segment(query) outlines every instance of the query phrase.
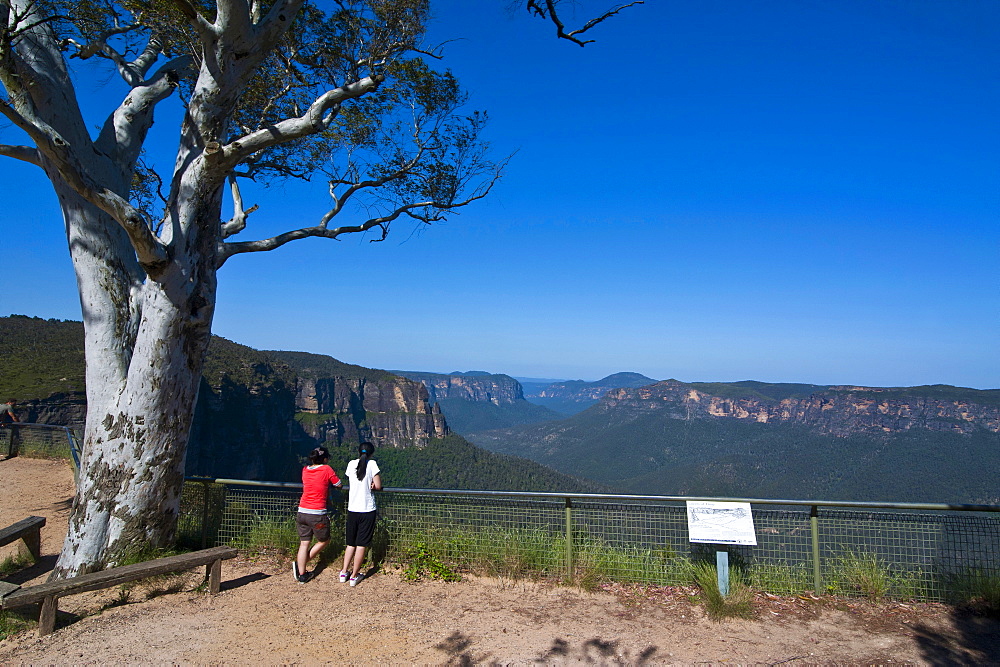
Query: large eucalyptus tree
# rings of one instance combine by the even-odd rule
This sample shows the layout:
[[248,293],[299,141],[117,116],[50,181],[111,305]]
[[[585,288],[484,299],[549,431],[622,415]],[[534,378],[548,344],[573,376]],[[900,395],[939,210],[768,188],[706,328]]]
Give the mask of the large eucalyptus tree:
[[[53,576],[68,576],[119,562],[132,551],[169,544],[175,531],[188,436],[216,301],[218,271],[232,255],[272,250],[294,240],[370,231],[381,240],[400,217],[428,224],[488,194],[504,163],[490,160],[480,139],[483,114],[457,115],[464,98],[454,78],[429,66],[430,54],[420,45],[428,13],[427,0],[186,0],[0,0],[0,112],[29,138],[28,145],[0,145],[0,154],[41,168],[57,193],[79,291],[85,328],[88,408],[78,487],[65,543]],[[244,239],[254,207],[245,210],[239,185],[249,179],[304,178],[323,173],[331,206],[324,216],[271,237]],[[95,63],[110,65],[123,84],[107,85],[102,100],[108,104],[93,135],[74,86],[80,69]],[[157,108],[176,103],[183,111],[170,168],[157,171],[144,146]],[[566,31],[556,12],[558,2],[529,0],[524,7],[557,25],[557,34],[582,44],[578,31]]]

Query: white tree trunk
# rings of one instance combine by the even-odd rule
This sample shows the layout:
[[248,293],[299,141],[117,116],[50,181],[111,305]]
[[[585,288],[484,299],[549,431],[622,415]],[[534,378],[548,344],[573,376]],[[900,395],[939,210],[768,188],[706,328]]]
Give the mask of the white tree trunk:
[[186,248],[157,279],[144,277],[119,226],[102,221],[102,214],[67,191],[59,191],[80,292],[86,336],[88,413],[82,450],[80,480],[70,519],[70,527],[53,578],[66,577],[117,564],[132,554],[170,545],[174,538],[184,471],[185,453],[210,331],[216,292],[214,252],[205,250],[215,239],[190,238]]

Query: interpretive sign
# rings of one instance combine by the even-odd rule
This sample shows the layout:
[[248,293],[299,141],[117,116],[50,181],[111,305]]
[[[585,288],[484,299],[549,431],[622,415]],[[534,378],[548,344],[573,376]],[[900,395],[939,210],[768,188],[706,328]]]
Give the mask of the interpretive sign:
[[736,545],[757,545],[750,503],[710,501],[687,501],[687,508],[689,535],[690,542],[697,543],[731,544]]

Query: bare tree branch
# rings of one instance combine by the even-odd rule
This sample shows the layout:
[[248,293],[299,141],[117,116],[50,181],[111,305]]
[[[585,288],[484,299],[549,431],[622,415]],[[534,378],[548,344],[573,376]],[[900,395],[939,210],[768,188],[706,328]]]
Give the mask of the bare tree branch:
[[582,40],[577,37],[599,24],[631,6],[644,4],[644,0],[635,0],[627,4],[617,6],[609,10],[602,15],[588,21],[580,28],[566,32],[566,28],[555,7],[559,4],[559,0],[527,0],[526,9],[535,15],[549,20],[557,27],[557,37],[566,39],[582,47],[596,40]]
[[221,0],[216,3],[216,14],[215,27],[220,36],[231,41],[235,37],[246,38],[254,33],[249,4],[244,0]]
[[[221,243],[217,255],[217,266],[221,267],[228,258],[237,254],[268,251],[276,249],[292,241],[314,237],[336,239],[341,235],[363,232],[379,227],[382,231],[382,237],[372,241],[381,241],[387,237],[389,223],[404,215],[420,222],[427,224],[443,219],[445,212],[464,207],[487,196],[498,181],[507,161],[505,160],[495,166],[492,179],[463,200],[449,203],[436,202],[432,200],[407,203],[399,206],[384,215],[373,217],[358,225],[348,225],[330,229],[327,223],[343,210],[346,199],[343,195],[339,198],[335,198],[336,206],[324,216],[317,225],[286,232],[270,238],[253,241],[233,243]],[[352,194],[362,189],[385,183],[401,176],[399,172],[385,178],[354,184],[351,189]]]
[[9,157],[23,161],[38,166],[42,166],[40,154],[36,148],[27,146],[0,145],[0,156]]
[[246,227],[246,218],[260,207],[255,205],[248,209],[243,210],[243,200],[237,180],[235,176],[231,175],[228,179],[230,184],[231,194],[234,204],[234,217],[229,221],[223,224],[221,230],[221,237],[224,239],[240,232]]
[[153,122],[153,113],[157,104],[166,99],[175,91],[185,73],[194,73],[191,69],[192,60],[188,55],[168,61],[147,81],[135,85],[120,105],[107,120],[95,144],[99,149],[105,152],[113,151],[131,164],[138,158],[146,135]]
[[276,0],[267,13],[256,25],[255,44],[254,48],[259,48],[264,51],[268,51],[273,48],[287,31],[290,25],[303,6],[305,0]]
[[139,26],[127,25],[104,31],[99,37],[84,46],[71,38],[63,39],[62,46],[71,45],[77,48],[78,52],[70,57],[86,60],[96,55],[101,55],[114,62],[123,80],[129,85],[133,87],[140,85],[149,69],[156,61],[162,51],[162,45],[157,37],[152,37],[148,40],[143,52],[132,61],[127,61],[123,55],[109,45],[108,37],[124,34],[139,29]]
[[400,217],[403,213],[416,208],[432,207],[434,202],[429,201],[413,203],[405,205],[386,215],[370,219],[359,225],[338,227],[330,230],[323,224],[291,231],[266,239],[255,241],[224,244],[219,254],[219,267],[232,255],[253,252],[269,251],[280,247],[291,241],[312,237],[318,237],[335,239],[344,234],[363,232],[378,226],[384,229],[384,225]]
[[188,20],[199,34],[205,43],[209,43],[216,37],[216,28],[200,14],[190,0],[172,0],[173,3]]
[[85,199],[110,215],[122,225],[131,240],[140,263],[149,275],[157,275],[165,265],[168,259],[166,247],[153,234],[141,212],[119,195],[93,179],[80,164],[70,144],[53,128],[39,118],[27,118],[19,113],[6,100],[0,100],[0,111],[28,134],[38,147],[38,151],[54,165],[62,178]]
[[331,120],[328,112],[347,100],[361,96],[376,90],[385,77],[375,75],[327,92],[315,100],[304,114],[296,118],[290,118],[233,141],[221,149],[222,156],[220,163],[233,167],[253,154],[273,146],[317,133],[327,129]]

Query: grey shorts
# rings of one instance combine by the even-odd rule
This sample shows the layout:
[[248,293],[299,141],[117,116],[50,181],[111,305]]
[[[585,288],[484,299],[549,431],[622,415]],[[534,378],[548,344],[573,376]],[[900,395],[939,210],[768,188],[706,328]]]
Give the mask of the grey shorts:
[[296,517],[296,522],[298,534],[301,540],[305,541],[314,536],[318,541],[323,542],[330,540],[330,522],[329,517],[325,514],[313,514],[297,512]]

